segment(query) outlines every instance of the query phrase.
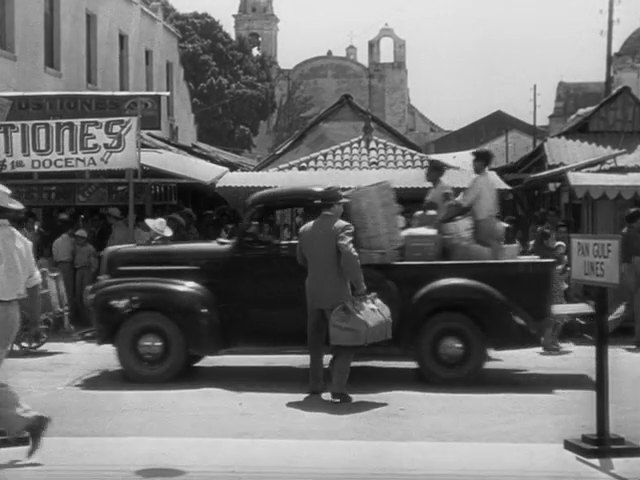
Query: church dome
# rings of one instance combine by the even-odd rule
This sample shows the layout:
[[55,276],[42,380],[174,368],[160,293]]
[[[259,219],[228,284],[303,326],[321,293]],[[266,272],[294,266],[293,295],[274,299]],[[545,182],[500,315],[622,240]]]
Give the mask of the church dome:
[[635,58],[636,57],[640,57],[640,28],[638,28],[626,39],[622,46],[617,54],[619,56],[623,56]]

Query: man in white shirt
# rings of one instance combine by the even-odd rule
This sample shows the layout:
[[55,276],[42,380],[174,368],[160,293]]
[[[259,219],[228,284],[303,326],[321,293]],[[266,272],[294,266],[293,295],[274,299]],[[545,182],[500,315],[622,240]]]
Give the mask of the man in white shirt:
[[426,172],[426,180],[432,184],[432,186],[424,201],[424,211],[436,209],[438,213],[438,220],[440,220],[445,216],[449,204],[454,198],[452,187],[441,180],[445,172],[445,166],[441,162],[435,161],[431,161]]
[[488,150],[478,150],[473,152],[473,166],[476,176],[464,194],[460,202],[462,210],[471,211],[474,221],[476,243],[491,248],[493,259],[500,259],[502,255],[502,240],[498,224],[497,216],[499,212],[499,203],[497,190],[490,177],[488,169],[493,160],[493,154]]
[[75,245],[75,241],[73,235],[74,229],[70,217],[66,214],[61,214],[58,218],[61,226],[65,231],[53,242],[52,249],[52,255],[55,267],[59,270],[63,280],[67,298],[71,302],[74,297],[75,276],[73,263],[74,259]]
[[[19,299],[26,297],[30,326],[30,333],[34,335],[39,334],[39,324],[41,312],[40,286],[41,277],[36,265],[31,242],[11,226],[9,220],[13,218],[16,212],[25,209],[22,205],[11,197],[11,191],[0,184],[0,367],[8,353],[21,327],[21,316]],[[34,411],[22,403],[14,391],[6,384],[0,382],[0,429],[5,430],[10,438],[14,438],[25,431],[31,437],[31,445],[27,454],[29,459],[40,446],[44,434],[50,422],[49,418]]]

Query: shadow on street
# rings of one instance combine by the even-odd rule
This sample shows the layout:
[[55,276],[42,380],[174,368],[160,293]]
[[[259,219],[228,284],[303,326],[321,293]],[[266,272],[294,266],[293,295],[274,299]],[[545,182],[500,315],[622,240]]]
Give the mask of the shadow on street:
[[363,413],[388,406],[388,403],[383,402],[365,401],[355,401],[349,404],[335,404],[316,395],[310,395],[299,401],[287,402],[286,407],[309,413],[323,413],[338,416],[343,416]]
[[[552,394],[556,389],[571,390],[593,390],[594,382],[588,375],[561,373],[554,374],[529,372],[525,370],[502,368],[486,369],[478,380],[461,385],[449,386],[432,385],[423,381],[415,367],[388,367],[354,366],[349,380],[350,392],[354,394],[369,394],[399,391],[452,394]],[[186,390],[207,388],[228,390],[234,392],[281,393],[305,394],[308,381],[308,371],[305,367],[283,366],[206,366],[195,368],[186,375],[175,381],[162,384],[139,384],[128,382],[124,379],[121,370],[107,370],[87,376],[74,383],[74,387],[91,391],[145,391]]]

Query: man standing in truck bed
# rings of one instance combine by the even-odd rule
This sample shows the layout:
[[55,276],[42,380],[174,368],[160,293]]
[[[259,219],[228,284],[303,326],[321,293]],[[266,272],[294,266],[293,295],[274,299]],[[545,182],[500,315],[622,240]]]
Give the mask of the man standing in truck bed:
[[[310,357],[310,394],[319,395],[324,391],[323,380],[323,350],[328,333],[331,311],[352,297],[351,285],[353,285],[356,295],[365,295],[366,289],[358,255],[353,245],[353,226],[340,219],[343,212],[343,203],[348,202],[336,187],[326,191],[327,197],[323,202],[321,215],[316,219],[300,228],[297,254],[298,262],[307,269],[306,292],[308,316],[308,345]],[[332,375],[331,396],[334,401],[341,403],[348,403],[352,401],[346,390],[352,360],[355,352],[355,348],[334,346],[331,363]]]

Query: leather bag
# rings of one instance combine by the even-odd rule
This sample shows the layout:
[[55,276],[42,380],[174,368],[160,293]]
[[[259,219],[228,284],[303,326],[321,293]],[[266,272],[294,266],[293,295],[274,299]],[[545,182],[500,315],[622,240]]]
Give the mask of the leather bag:
[[363,297],[356,297],[335,308],[330,316],[329,329],[330,343],[334,346],[363,346],[388,340],[392,338],[392,319],[390,309],[374,293]]

